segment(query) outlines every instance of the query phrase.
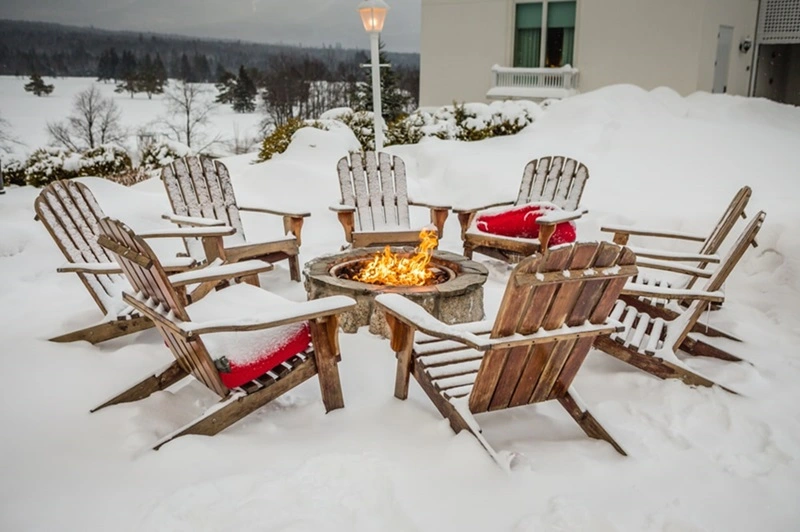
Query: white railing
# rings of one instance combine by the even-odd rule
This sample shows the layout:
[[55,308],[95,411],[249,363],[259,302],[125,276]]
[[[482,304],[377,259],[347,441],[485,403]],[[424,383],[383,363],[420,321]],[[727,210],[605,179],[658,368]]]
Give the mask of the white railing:
[[490,97],[563,97],[577,93],[578,85],[578,69],[572,67],[548,68],[524,68],[504,67],[495,64],[492,68],[492,88],[486,95]]

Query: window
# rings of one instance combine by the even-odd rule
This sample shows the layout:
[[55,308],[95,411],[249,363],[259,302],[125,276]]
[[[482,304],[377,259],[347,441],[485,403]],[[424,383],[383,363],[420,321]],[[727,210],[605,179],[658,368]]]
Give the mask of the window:
[[[558,67],[573,63],[576,1],[551,1],[516,4],[514,46],[514,67],[522,67]],[[542,23],[546,18],[546,26]]]

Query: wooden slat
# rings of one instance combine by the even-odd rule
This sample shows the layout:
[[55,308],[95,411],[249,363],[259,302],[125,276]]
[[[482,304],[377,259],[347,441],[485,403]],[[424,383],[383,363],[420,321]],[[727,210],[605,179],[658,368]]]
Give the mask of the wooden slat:
[[351,153],[351,173],[355,195],[355,204],[358,216],[357,225],[361,230],[370,231],[375,229],[375,223],[372,217],[371,209],[369,203],[369,194],[364,167],[364,162],[360,153]]
[[525,166],[516,202],[517,205],[528,203],[530,201],[531,193],[531,188],[538,163],[538,160],[532,160]]
[[388,153],[382,152],[378,153],[379,161],[379,168],[381,183],[385,222],[388,227],[395,227],[399,226],[397,203],[397,196],[395,190],[395,185],[391,157]]
[[577,209],[577,202],[574,207],[564,207],[571,203],[570,192],[574,187],[575,175],[579,163],[573,159],[566,159],[563,166],[562,173],[552,199],[550,201],[557,205],[561,206],[567,210],[573,210]]
[[365,152],[365,170],[367,181],[367,185],[371,215],[375,230],[385,229],[387,225],[381,187],[381,182],[378,170],[377,158],[375,152]]
[[555,197],[555,192],[562,176],[562,172],[564,163],[564,157],[557,156],[552,158],[542,190],[539,196],[543,201],[552,201]]
[[396,205],[397,210],[399,227],[404,228],[410,228],[409,201],[408,197],[406,169],[404,162],[400,157],[393,156],[393,172],[395,185]]
[[356,207],[353,185],[353,181],[351,175],[351,167],[348,157],[342,157],[337,164],[337,170],[342,198],[342,205]]
[[565,210],[576,210],[579,206],[586,183],[589,177],[589,172],[587,167],[583,164],[579,164],[574,176],[570,190],[565,202],[562,206]]

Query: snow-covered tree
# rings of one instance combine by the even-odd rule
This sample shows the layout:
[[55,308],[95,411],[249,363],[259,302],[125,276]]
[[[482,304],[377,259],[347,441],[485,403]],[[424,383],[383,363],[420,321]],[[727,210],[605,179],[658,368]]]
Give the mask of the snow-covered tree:
[[242,113],[255,111],[256,106],[254,101],[257,93],[256,86],[245,67],[241,64],[236,80],[236,84],[232,96],[233,110]]
[[[408,93],[400,88],[397,76],[391,67],[391,66],[380,68],[380,85],[382,116],[389,123],[393,122],[407,113],[411,98]],[[362,111],[373,111],[372,86],[371,68],[364,68],[362,80],[356,84],[354,109]],[[379,45],[379,61],[380,65],[390,64],[383,50],[384,44],[382,40]]]
[[24,91],[30,92],[39,97],[51,94],[54,89],[54,85],[50,84],[46,84],[38,73],[35,73],[30,76],[30,80],[24,87]]

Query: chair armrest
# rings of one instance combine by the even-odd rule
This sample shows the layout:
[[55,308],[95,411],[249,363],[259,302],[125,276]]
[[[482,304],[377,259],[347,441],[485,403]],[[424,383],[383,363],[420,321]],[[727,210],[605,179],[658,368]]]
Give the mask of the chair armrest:
[[689,289],[677,289],[653,286],[643,286],[636,283],[627,283],[624,287],[621,293],[625,295],[673,300],[699,300],[711,302],[724,302],[724,295],[721,291],[711,292]]
[[303,218],[311,216],[311,214],[307,212],[290,212],[277,210],[259,206],[238,205],[238,209],[241,211],[258,212],[258,213],[271,214],[281,216],[299,218]]
[[[78,273],[94,275],[123,274],[122,270],[116,262],[104,262],[100,263],[69,263],[57,268],[57,272],[62,273]],[[181,272],[189,269],[197,265],[197,261],[190,257],[174,257],[176,258],[166,259],[161,261],[162,266],[166,272]]]
[[[706,236],[694,235],[680,232],[660,231],[645,229],[640,229],[633,227],[625,227],[603,226],[600,230],[604,232],[614,233],[614,241],[622,245],[626,244],[628,237],[633,235],[638,236],[646,236],[660,238],[665,238],[701,242],[706,240]],[[617,242],[617,238],[624,239],[624,242]]]
[[428,203],[422,202],[417,202],[409,199],[408,204],[411,206],[418,206],[427,208],[432,209],[445,209],[450,210],[452,206],[446,205],[436,205]]
[[696,267],[681,264],[669,261],[662,261],[655,259],[640,259],[637,257],[636,267],[667,271],[690,276],[704,278],[710,278],[713,272],[711,271]]
[[315,319],[338,314],[356,307],[356,301],[349,297],[339,295],[293,304],[286,308],[273,309],[244,318],[232,320],[217,320],[210,322],[182,322],[177,325],[184,336],[190,337],[195,335],[218,332],[249,331],[267,329],[293,323]]
[[146,239],[151,238],[195,238],[218,237],[228,236],[232,235],[236,232],[235,228],[228,226],[222,226],[218,227],[191,227],[162,229],[150,231],[146,233],[140,233],[139,236]]
[[194,217],[171,214],[163,214],[161,218],[176,224],[188,226],[207,227],[217,227],[227,225],[224,221],[211,218]]
[[536,221],[538,225],[554,225],[561,223],[578,219],[589,212],[587,209],[580,209],[572,211],[553,211],[539,217]]
[[666,261],[674,261],[681,262],[685,261],[711,263],[719,263],[721,259],[718,255],[711,254],[688,253],[654,249],[632,246],[627,247],[639,257],[646,257]]
[[452,209],[454,213],[461,214],[471,214],[483,210],[495,207],[513,205],[515,201],[504,201],[506,202],[501,202],[483,205],[482,206],[463,208],[465,207],[453,207]]
[[231,264],[213,265],[185,272],[179,273],[169,276],[170,283],[175,287],[185,286],[191,284],[224,280],[252,275],[273,270],[274,265],[258,260],[249,260]]
[[355,212],[357,207],[345,205],[331,205],[333,206],[329,206],[329,210],[334,211],[332,212],[342,213]]

